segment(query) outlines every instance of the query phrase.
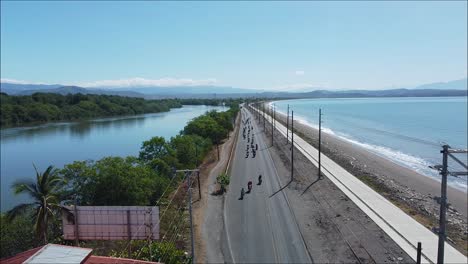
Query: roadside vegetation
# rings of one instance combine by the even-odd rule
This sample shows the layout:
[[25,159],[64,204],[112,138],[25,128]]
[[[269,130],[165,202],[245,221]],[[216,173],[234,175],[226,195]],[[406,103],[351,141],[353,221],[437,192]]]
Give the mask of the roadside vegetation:
[[[153,206],[160,200],[167,204],[167,195],[163,196],[165,189],[169,195],[184,180],[178,177],[176,181],[171,181],[174,169],[191,169],[200,164],[216,144],[225,139],[233,128],[233,123],[238,112],[238,101],[231,100],[229,104],[230,110],[223,112],[211,111],[190,121],[180,133],[169,140],[159,137],[154,137],[142,143],[138,157],[105,157],[96,161],[77,161],[66,165],[61,169],[55,169],[51,166],[43,172],[37,172],[35,181],[17,181],[13,187],[16,193],[27,193],[32,197],[32,203],[19,205],[0,217],[1,230],[0,259],[48,243],[74,244],[70,241],[63,241],[61,230],[61,215],[63,211],[61,204],[70,204],[76,201],[78,205],[104,205],[109,206],[118,205]],[[183,252],[173,244],[154,242],[134,241],[131,245],[136,249],[130,256],[124,248],[117,246],[127,243],[117,240],[103,250],[99,249],[99,254],[121,256],[157,261],[164,257],[167,263],[176,263],[183,258]],[[92,245],[93,241],[85,241],[81,246]],[[163,218],[160,226],[165,226]]]
[[226,190],[226,187],[229,185],[230,181],[229,175],[226,173],[220,173],[222,174],[218,175],[216,179],[218,184],[220,185],[220,189],[219,194],[223,194]]

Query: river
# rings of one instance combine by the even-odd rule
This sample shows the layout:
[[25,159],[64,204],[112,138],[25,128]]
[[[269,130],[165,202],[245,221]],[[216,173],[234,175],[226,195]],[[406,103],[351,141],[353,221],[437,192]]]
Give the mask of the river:
[[168,112],[142,115],[99,119],[81,122],[74,122],[52,123],[31,127],[2,129],[0,146],[1,152],[1,212],[5,211],[20,203],[30,201],[26,195],[14,195],[12,191],[11,186],[16,179],[35,178],[34,164],[40,172],[44,170],[51,164],[58,168],[77,160],[97,160],[106,156],[121,156],[138,155],[142,142],[156,136],[161,136],[167,139],[178,134],[190,120],[210,110],[227,110],[227,107],[201,106],[184,106],[180,108],[175,108]]

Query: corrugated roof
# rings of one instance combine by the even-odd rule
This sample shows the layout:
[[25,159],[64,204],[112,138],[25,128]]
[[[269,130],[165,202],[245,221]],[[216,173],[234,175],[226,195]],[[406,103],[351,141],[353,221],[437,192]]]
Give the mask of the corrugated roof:
[[27,259],[33,255],[42,248],[42,246],[40,247],[34,248],[17,254],[13,256],[8,258],[0,259],[0,263],[3,264],[11,264],[22,263]]
[[[57,258],[44,260],[47,262],[37,262],[38,258],[32,258],[33,256],[37,256],[41,249],[52,246],[51,248],[59,251],[72,252],[82,252],[80,251],[74,251],[78,249],[93,250],[84,248],[61,245],[52,244],[48,244],[48,245],[32,249],[18,254],[12,257],[6,258],[0,260],[0,264],[10,264],[33,263],[72,263],[95,264],[106,264],[110,263],[115,264],[158,264],[158,262],[154,262],[138,260],[122,258],[99,256],[95,256],[88,254],[86,258],[81,261],[83,262],[71,262],[65,259],[66,257],[61,257],[58,255],[53,255]],[[36,262],[24,262],[30,259],[30,258],[36,260]],[[44,256],[52,257],[52,255],[48,254]],[[73,258],[75,256],[69,256]]]
[[83,263],[86,258],[92,253],[92,249],[87,248],[75,247],[53,244],[47,244],[34,254],[23,263],[30,264],[41,264],[46,263],[53,264],[57,263],[58,264],[72,263],[74,264],[79,263]]

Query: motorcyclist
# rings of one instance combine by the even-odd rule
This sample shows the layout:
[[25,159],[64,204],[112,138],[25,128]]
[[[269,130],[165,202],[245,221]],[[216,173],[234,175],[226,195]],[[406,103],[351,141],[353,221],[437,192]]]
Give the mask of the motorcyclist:
[[258,177],[258,184],[259,186],[262,182],[262,177],[261,173]]

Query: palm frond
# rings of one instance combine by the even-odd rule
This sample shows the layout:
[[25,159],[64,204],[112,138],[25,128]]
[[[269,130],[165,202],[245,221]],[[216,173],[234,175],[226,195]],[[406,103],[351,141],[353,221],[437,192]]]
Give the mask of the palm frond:
[[8,213],[11,219],[31,208],[36,208],[32,216],[32,220],[34,221],[34,227],[38,237],[42,237],[47,240],[48,221],[56,216],[61,207],[58,202],[58,189],[62,187],[63,179],[57,174],[57,170],[51,165],[42,173],[38,171],[37,167],[33,164],[36,174],[36,181],[32,180],[21,180],[16,182],[12,185],[15,194],[24,193],[28,194],[33,197],[34,202],[30,204],[23,204],[14,208]]
[[46,170],[42,173],[41,181],[39,182],[38,182],[42,188],[44,188],[50,186],[52,180],[54,175],[54,168],[51,164],[50,166],[48,166]]
[[22,179],[15,181],[12,185],[12,187],[14,191],[15,194],[26,192],[30,194],[37,193],[37,190],[36,185],[33,180],[27,179]]
[[33,162],[33,166],[35,170],[36,174],[36,182],[39,183],[41,182],[41,175],[38,170],[34,163]]
[[16,206],[10,210],[6,213],[7,219],[8,221],[12,221],[14,219],[18,216],[24,214],[29,210],[34,207],[34,203],[24,203]]

